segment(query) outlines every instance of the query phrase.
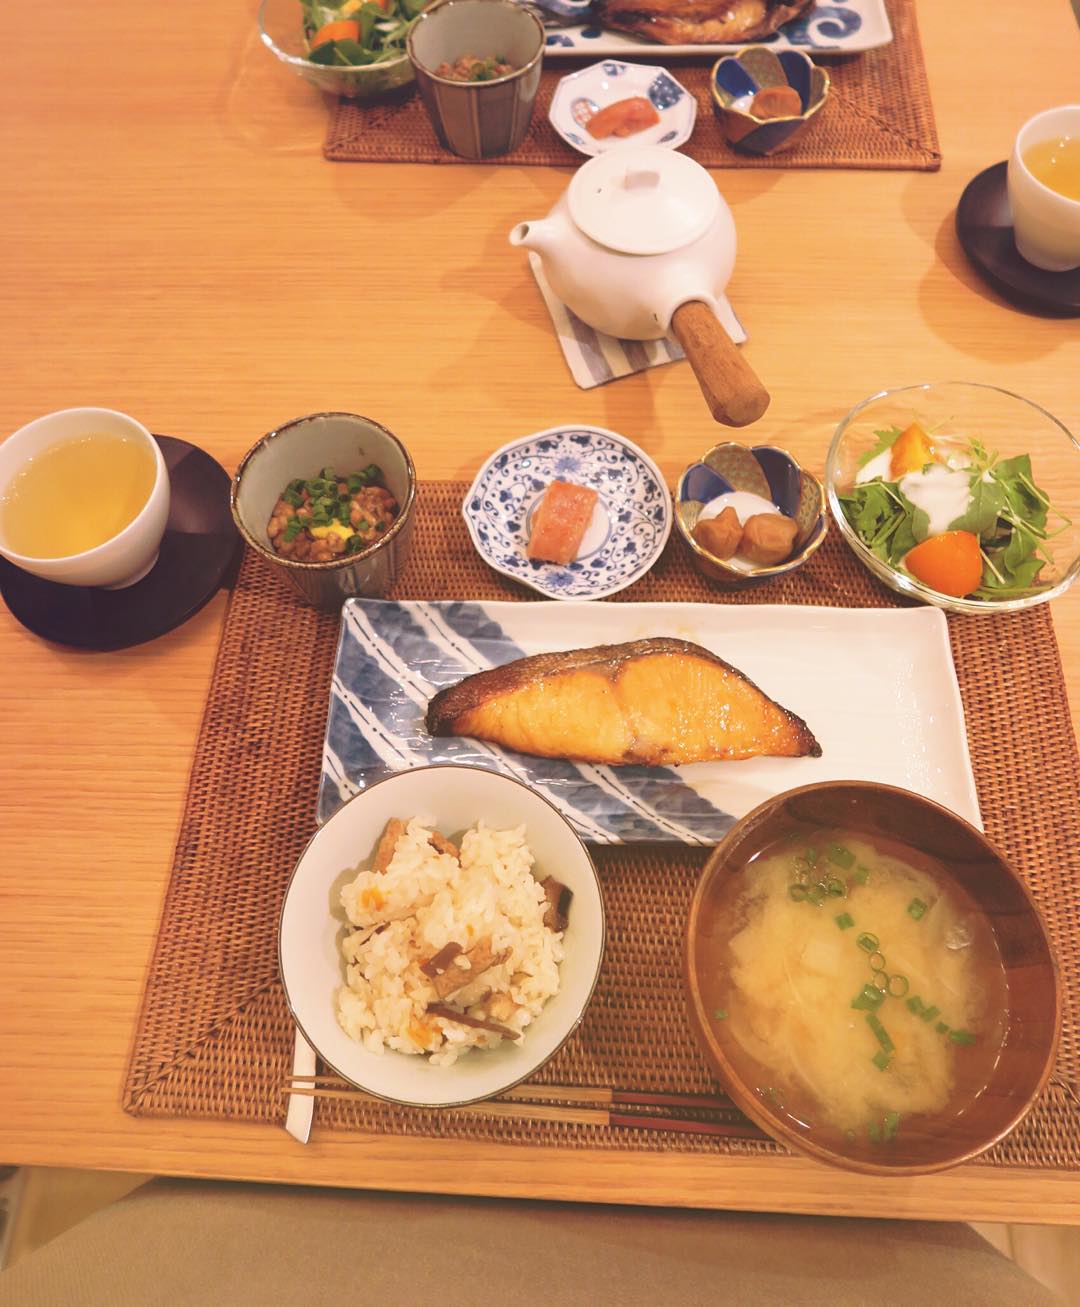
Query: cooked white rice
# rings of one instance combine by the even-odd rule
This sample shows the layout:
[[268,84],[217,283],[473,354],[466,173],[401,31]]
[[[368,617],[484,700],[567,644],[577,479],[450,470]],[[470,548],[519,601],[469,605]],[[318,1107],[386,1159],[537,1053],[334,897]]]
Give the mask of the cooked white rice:
[[[480,823],[462,837],[460,865],[452,854],[437,852],[429,841],[433,827],[414,817],[399,840],[386,872],[362,871],[341,891],[341,902],[354,929],[342,941],[348,982],[337,993],[337,1016],[345,1032],[375,1053],[387,1048],[409,1054],[431,1054],[432,1065],[448,1066],[472,1047],[495,1047],[503,1038],[496,1033],[464,1026],[425,1012],[429,1002],[446,1002],[477,1017],[489,1017],[492,995],[508,995],[514,1006],[513,1014],[499,1018],[502,1025],[523,1032],[558,989],[563,936],[542,924],[548,905],[543,888],[530,872],[534,859],[525,841],[525,827],[496,831]],[[419,965],[455,941],[466,950],[487,938],[496,952],[509,948],[509,957],[442,1001]]]

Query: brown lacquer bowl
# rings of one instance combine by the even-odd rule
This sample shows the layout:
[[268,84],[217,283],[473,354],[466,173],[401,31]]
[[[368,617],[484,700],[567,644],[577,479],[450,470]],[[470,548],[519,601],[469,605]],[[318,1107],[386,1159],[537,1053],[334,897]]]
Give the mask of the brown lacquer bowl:
[[[870,1175],[910,1175],[942,1170],[969,1160],[996,1144],[1024,1118],[1050,1076],[1059,1040],[1062,1002],[1057,967],[1045,925],[1027,888],[999,850],[974,827],[932,801],[891,786],[851,781],[805,786],[775,797],[743,817],[716,848],[703,869],[691,904],[685,961],[691,1023],[711,1069],[738,1107],[777,1141],[822,1162]],[[1000,1017],[1000,1047],[983,1057],[987,1070],[983,1085],[959,1096],[932,1121],[912,1116],[888,1143],[808,1126],[778,1098],[782,1098],[733,1034],[724,1009],[723,948],[740,924],[718,906],[734,888],[730,879],[765,848],[808,828],[844,830],[873,841],[904,845],[916,855],[940,863],[973,913],[980,915],[991,930],[1004,972],[1007,994],[990,1015]]]

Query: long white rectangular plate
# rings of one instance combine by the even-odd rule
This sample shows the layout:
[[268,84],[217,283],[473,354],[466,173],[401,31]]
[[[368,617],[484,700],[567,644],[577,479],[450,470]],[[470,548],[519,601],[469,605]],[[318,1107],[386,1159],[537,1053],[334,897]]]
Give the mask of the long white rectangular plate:
[[[320,822],[367,784],[397,770],[439,762],[471,763],[515,775],[554,801],[588,841],[606,844],[655,841],[707,844],[715,843],[735,821],[767,798],[798,786],[830,780],[866,780],[891,784],[926,795],[981,827],[959,690],[943,612],[931,607],[883,610],[760,605],[552,602],[408,602],[351,599],[344,605],[330,700],[317,816]],[[736,667],[776,701],[805,720],[822,747],[821,758],[769,758],[694,764],[678,768],[606,767],[530,757],[468,738],[431,738],[423,726],[428,701],[435,692],[469,674],[528,655],[624,642],[659,635],[696,642]]]
[[799,49],[811,54],[849,54],[874,49],[891,43],[893,35],[883,0],[847,0],[840,4],[819,3],[806,13],[781,27],[775,35],[762,42],[698,45],[663,45],[630,35],[604,29],[587,21],[565,26],[548,25],[545,56],[558,56],[604,58],[651,57],[655,63],[668,55],[718,55],[742,49],[748,44],[766,43],[774,50]]

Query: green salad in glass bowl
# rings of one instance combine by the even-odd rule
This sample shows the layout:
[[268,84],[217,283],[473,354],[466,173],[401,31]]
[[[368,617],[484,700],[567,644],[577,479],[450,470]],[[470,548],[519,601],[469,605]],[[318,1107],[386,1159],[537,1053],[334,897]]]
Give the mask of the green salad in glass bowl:
[[429,0],[337,0],[328,4],[314,0],[263,0],[258,17],[261,39],[277,58],[318,88],[331,94],[360,99],[375,99],[411,82],[414,76],[404,41],[415,20]]
[[969,613],[1012,611],[1041,603],[1062,593],[1080,574],[1080,445],[1061,422],[1028,400],[990,385],[950,382],[907,387],[879,393],[856,407],[840,424],[829,451],[826,472],[826,496],[841,533],[865,566],[893,589],[951,611]]

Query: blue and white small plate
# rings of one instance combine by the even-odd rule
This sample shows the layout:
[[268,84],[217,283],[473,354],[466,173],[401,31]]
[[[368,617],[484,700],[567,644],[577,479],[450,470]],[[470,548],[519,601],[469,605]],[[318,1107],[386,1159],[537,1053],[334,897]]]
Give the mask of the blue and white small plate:
[[[671,498],[659,468],[638,446],[613,431],[591,426],[562,426],[535,433],[502,446],[482,467],[463,501],[462,513],[473,544],[484,561],[495,570],[551,598],[563,600],[601,599],[626,588],[646,573],[659,558],[671,532],[673,519]],[[557,479],[596,489],[599,497],[578,558],[566,565],[529,560],[527,550],[532,515],[547,485]]]
[[[663,67],[655,65],[631,64],[615,60],[604,60],[561,79],[554,92],[549,112],[549,119],[559,136],[574,149],[585,155],[593,156],[624,145],[660,145],[676,149],[688,140],[694,128],[697,110],[696,98]],[[648,99],[660,115],[660,123],[625,137],[594,138],[584,127],[588,117],[615,102],[636,97]]]

